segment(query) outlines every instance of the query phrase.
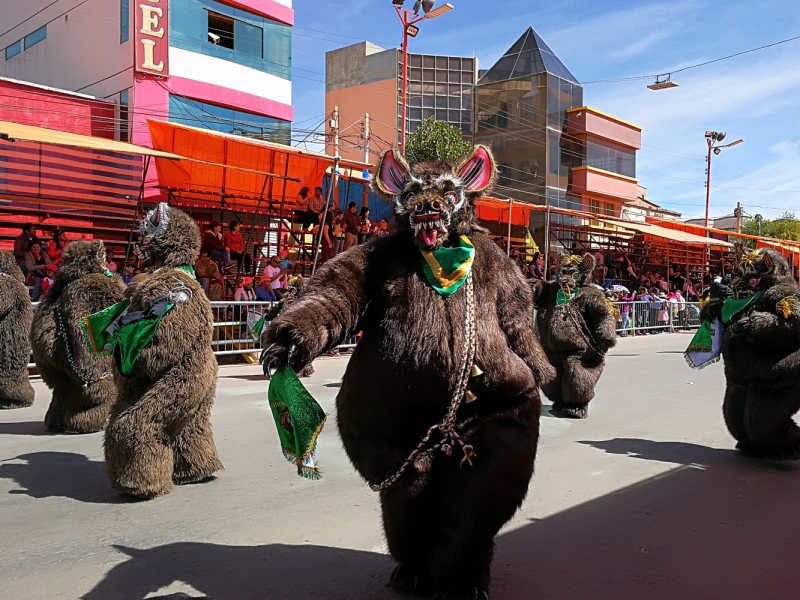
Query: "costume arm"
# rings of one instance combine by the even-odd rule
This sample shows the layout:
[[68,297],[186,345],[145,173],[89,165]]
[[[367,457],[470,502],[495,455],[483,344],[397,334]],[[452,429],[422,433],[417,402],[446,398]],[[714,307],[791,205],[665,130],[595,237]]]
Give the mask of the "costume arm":
[[527,285],[516,265],[504,257],[502,271],[498,285],[497,309],[500,326],[506,336],[509,348],[523,360],[532,371],[538,386],[555,378],[555,372],[546,357],[533,328],[532,298]]
[[542,309],[546,304],[550,287],[544,280],[532,279],[528,281],[533,294],[533,303],[536,309]]
[[787,318],[782,315],[769,312],[755,311],[735,321],[730,326],[731,334],[735,336],[745,336],[748,343],[773,348],[800,347],[800,315],[792,314]]
[[587,296],[580,306],[583,310],[585,320],[599,351],[605,353],[611,348],[615,346],[617,340],[615,331],[616,325],[616,320],[610,306],[600,294],[593,294]]
[[289,362],[295,370],[299,370],[318,356],[332,348],[348,337],[356,333],[359,320],[367,307],[366,272],[368,265],[368,250],[362,246],[358,246],[324,264],[311,280],[302,296],[295,302],[283,310],[262,335],[262,346],[269,349],[265,352],[265,364],[277,367]]

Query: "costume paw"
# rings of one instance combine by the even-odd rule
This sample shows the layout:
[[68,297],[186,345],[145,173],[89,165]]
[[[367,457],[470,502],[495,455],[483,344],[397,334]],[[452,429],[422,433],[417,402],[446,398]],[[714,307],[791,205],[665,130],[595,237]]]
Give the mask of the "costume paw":
[[554,403],[550,412],[561,413],[554,416],[560,416],[565,418],[584,419],[588,417],[588,406],[585,404],[576,404]]
[[477,587],[464,589],[462,588],[453,588],[446,590],[439,590],[433,595],[433,600],[489,600],[488,589],[478,586]]
[[424,597],[429,597],[432,592],[432,585],[428,578],[420,575],[413,569],[403,564],[398,564],[392,572],[390,579],[389,586],[395,590]]

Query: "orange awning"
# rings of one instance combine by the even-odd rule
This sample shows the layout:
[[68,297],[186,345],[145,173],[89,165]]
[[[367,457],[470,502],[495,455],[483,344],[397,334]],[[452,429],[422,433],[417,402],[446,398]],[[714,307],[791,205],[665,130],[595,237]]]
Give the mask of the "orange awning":
[[[184,158],[180,165],[157,159],[156,164],[160,188],[172,191],[178,205],[189,199],[215,201],[214,196],[225,196],[227,204],[240,209],[255,208],[263,191],[263,205],[285,201],[290,207],[303,185],[311,189],[320,185],[327,169],[335,163],[334,158],[328,155],[241,136],[201,129],[185,125],[147,119],[153,146],[157,149],[174,153]],[[340,168],[362,171],[370,166],[354,161],[339,161]]]

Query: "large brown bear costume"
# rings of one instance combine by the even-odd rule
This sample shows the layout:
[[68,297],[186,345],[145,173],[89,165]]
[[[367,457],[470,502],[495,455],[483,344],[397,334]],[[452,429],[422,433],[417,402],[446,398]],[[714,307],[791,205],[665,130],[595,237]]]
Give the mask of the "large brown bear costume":
[[30,331],[33,313],[30,297],[24,283],[24,277],[11,252],[0,250],[0,409],[10,409],[31,406],[34,400],[34,391],[29,382],[27,365],[30,359],[30,341],[26,332]]
[[[303,296],[281,313],[268,329],[266,358],[275,366],[289,362],[296,371],[356,332],[364,332],[347,368],[337,402],[339,430],[346,452],[359,473],[380,492],[385,530],[390,552],[399,563],[391,578],[396,588],[449,600],[487,598],[495,534],[522,504],[532,474],[538,439],[540,404],[537,384],[553,375],[531,324],[532,296],[516,265],[507,258],[476,223],[473,200],[492,184],[496,169],[488,149],[480,146],[460,163],[424,162],[410,169],[399,154],[389,149],[382,158],[374,183],[377,193],[394,204],[397,232],[354,247],[326,263],[312,278]],[[436,292],[424,271],[422,251],[457,245],[464,235],[475,248],[471,273],[458,291],[446,297]],[[433,430],[426,448],[437,447],[444,452],[422,453],[410,463],[406,461],[430,430],[454,410],[456,436]],[[472,365],[468,394],[458,397]],[[404,464],[408,467],[392,485],[386,485]],[[473,309],[476,327],[472,336],[468,315]],[[474,346],[474,361],[467,358]]]
[[126,377],[115,368],[118,398],[112,409],[105,436],[106,466],[114,488],[146,499],[169,493],[173,486],[201,481],[223,468],[216,451],[210,420],[217,379],[217,363],[212,351],[213,317],[209,301],[191,273],[200,250],[200,234],[196,223],[183,211],[161,204],[148,213],[142,224],[142,252],[147,258],[144,264],[156,266],[154,273],[135,276],[128,289],[129,313],[146,310],[154,299],[167,295],[176,306],[165,315],[152,339],[135,362],[132,376]]
[[30,336],[34,360],[44,382],[53,390],[51,403],[45,417],[45,425],[50,432],[92,433],[102,430],[117,394],[112,375],[112,362],[109,357],[95,355],[88,350],[79,324],[81,318],[106,308],[124,299],[125,287],[120,277],[106,275],[106,251],[102,241],[72,241],[64,251],[62,262],[55,274],[53,286],[43,295],[40,306],[35,310]]
[[[722,346],[726,384],[723,412],[727,427],[737,442],[737,448],[745,453],[763,458],[800,459],[800,429],[791,417],[800,409],[800,294],[783,255],[775,251],[763,249],[737,259],[736,276],[731,288],[738,299],[764,292],[758,300],[733,318],[724,331]],[[724,297],[713,298],[702,308],[702,320],[720,319]]]
[[[603,371],[606,352],[616,344],[615,326],[616,320],[615,313],[606,301],[601,290],[591,285],[595,268],[595,258],[588,253],[584,257],[559,254],[557,258],[557,281],[531,280],[536,311],[536,320],[542,345],[550,363],[556,369],[557,377],[542,386],[542,390],[553,403],[552,409],[556,415],[571,418],[586,418],[588,414],[588,403],[594,396],[595,387]],[[565,301],[571,294],[575,294],[569,301]]]

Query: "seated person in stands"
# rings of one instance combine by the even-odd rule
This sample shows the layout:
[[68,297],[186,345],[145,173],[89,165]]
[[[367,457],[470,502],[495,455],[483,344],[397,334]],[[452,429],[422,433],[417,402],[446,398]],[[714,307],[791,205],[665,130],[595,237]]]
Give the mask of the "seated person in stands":
[[286,270],[279,267],[279,259],[277,256],[273,256],[265,269],[264,276],[264,280],[268,281],[271,289],[277,300],[281,300],[286,289],[281,282]]
[[196,277],[204,292],[208,293],[209,281],[220,278],[219,270],[215,262],[211,260],[208,253],[205,249],[201,249],[199,257],[195,264]]
[[118,266],[114,259],[115,257],[115,252],[112,248],[106,247],[106,269],[112,273],[116,273],[118,269]]
[[267,302],[273,302],[277,300],[277,298],[273,290],[272,291],[271,283],[268,277],[264,276],[261,280],[260,285],[255,289],[256,299]]
[[303,186],[295,198],[295,209],[294,213],[295,219],[299,221],[302,229],[305,229],[315,222],[313,214],[309,210],[309,204],[310,200],[309,195],[310,191],[308,187]]
[[230,252],[225,246],[222,231],[222,224],[217,221],[212,221],[210,228],[203,236],[201,250],[205,250],[213,260],[222,260],[225,272],[228,273],[231,271],[231,263]]
[[253,289],[253,279],[250,277],[244,277],[237,288],[233,299],[238,302],[254,302],[258,297]]
[[252,260],[250,255],[245,252],[245,246],[240,229],[240,221],[233,219],[229,225],[229,229],[224,235],[223,241],[224,245],[228,250],[231,261],[235,260],[237,263],[237,272],[242,272],[242,267],[244,264],[244,272],[248,273],[252,273]]
[[130,257],[125,265],[122,276],[123,281],[125,285],[129,285],[131,281],[136,275],[140,273],[137,268],[137,261]]
[[36,235],[36,225],[29,223],[25,223],[22,227],[22,234],[15,238],[14,247],[14,255],[18,264],[25,275],[27,275],[25,255],[29,252],[34,241],[38,241],[41,247],[41,241]]
[[321,224],[321,215],[326,205],[326,201],[322,194],[322,188],[318,186],[315,189],[315,194],[308,199],[308,211],[310,214],[310,218],[314,224]]
[[30,249],[25,255],[25,267],[28,275],[26,281],[27,285],[33,285],[32,299],[34,302],[38,301],[42,291],[42,280],[49,276],[48,266],[52,266],[52,262],[46,252],[42,250],[42,243],[37,239],[31,244]]
[[47,243],[46,251],[55,268],[56,270],[61,263],[63,250],[68,246],[68,240],[66,236],[66,232],[64,228],[59,228],[54,232],[52,240]]

